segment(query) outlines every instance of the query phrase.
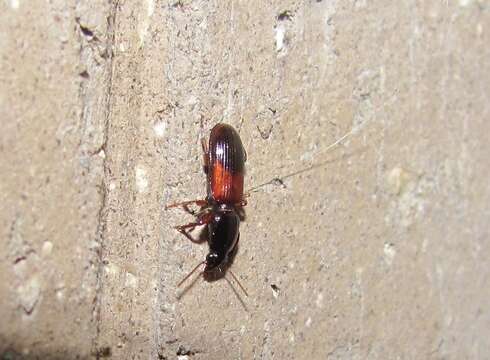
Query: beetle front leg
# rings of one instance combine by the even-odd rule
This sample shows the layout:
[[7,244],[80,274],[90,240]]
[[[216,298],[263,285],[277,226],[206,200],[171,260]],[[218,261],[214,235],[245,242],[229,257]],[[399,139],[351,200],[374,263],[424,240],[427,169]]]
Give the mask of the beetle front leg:
[[189,223],[184,225],[176,226],[175,229],[185,236],[190,240],[195,243],[199,243],[203,242],[203,240],[197,239],[194,238],[189,232],[195,229],[195,227],[209,224],[212,220],[213,216],[212,217],[212,213],[208,212],[203,214],[199,216],[197,221],[195,222]]
[[190,230],[183,229],[185,228],[176,227],[177,230],[191,241],[191,242],[196,243],[200,243],[204,242],[202,240],[198,238],[199,239],[194,238],[188,231],[192,231],[194,228],[193,226]]

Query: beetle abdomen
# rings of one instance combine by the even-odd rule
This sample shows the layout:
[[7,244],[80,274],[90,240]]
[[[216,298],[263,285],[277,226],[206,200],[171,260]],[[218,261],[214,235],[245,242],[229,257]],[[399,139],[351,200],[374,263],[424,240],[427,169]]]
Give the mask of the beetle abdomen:
[[221,203],[237,204],[242,201],[246,155],[243,145],[239,136],[235,129],[229,125],[225,124],[217,124],[211,131],[209,142],[209,179],[211,195],[216,202]]

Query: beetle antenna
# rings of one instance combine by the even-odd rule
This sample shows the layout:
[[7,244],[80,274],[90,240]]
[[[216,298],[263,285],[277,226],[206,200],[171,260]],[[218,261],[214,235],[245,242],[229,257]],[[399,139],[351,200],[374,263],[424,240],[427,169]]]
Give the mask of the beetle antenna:
[[232,290],[246,311],[248,311],[248,309],[245,303],[229,279],[226,276],[224,277],[227,282],[230,286]]
[[235,281],[239,286],[246,296],[248,297],[248,294],[245,288],[243,287],[238,278],[231,270],[232,269],[228,269],[228,270],[232,276]]
[[[264,186],[273,184],[280,185],[284,185],[284,179],[298,175],[324,165],[330,162],[330,161],[323,162],[317,163],[302,169],[286,175],[281,177],[276,177],[266,182],[248,189],[247,193],[255,192],[260,188]],[[322,151],[323,155],[324,155],[341,144],[345,140],[358,131],[358,127],[353,127],[353,128],[328,146]]]
[[[190,272],[179,282],[177,286],[180,287],[195,271],[202,265],[206,263],[206,260],[203,261],[196,265],[194,269]],[[202,274],[202,272],[201,272],[199,276],[203,275]]]

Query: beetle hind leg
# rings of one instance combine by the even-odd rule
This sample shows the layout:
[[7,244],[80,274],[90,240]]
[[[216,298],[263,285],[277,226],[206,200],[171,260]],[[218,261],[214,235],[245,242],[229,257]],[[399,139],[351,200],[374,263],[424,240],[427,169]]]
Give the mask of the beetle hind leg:
[[194,213],[191,209],[190,211],[189,205],[190,205],[194,204],[200,207],[206,207],[208,204],[208,200],[199,199],[195,200],[180,202],[173,203],[165,206],[166,210],[170,208],[181,207],[187,212],[191,214],[195,214]]

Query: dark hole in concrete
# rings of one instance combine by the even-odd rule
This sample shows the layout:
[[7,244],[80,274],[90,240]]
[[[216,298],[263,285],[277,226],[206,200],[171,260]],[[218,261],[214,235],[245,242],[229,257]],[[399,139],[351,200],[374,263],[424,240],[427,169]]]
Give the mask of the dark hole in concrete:
[[184,4],[182,0],[177,0],[179,1],[174,2],[171,6],[175,8],[183,8],[184,6]]
[[291,11],[289,10],[283,10],[277,17],[277,19],[280,21],[288,20],[292,20],[293,15]]
[[79,74],[82,78],[87,79],[90,77],[88,72],[86,71],[88,70],[85,70],[79,73]]
[[282,179],[277,177],[272,180],[272,183],[277,186],[283,186],[281,187],[286,188],[286,185],[285,185],[283,180]]
[[110,347],[108,346],[98,348],[95,355],[96,359],[106,358],[111,357],[112,353],[112,351]]
[[188,349],[185,347],[186,346],[180,345],[176,353],[177,356],[191,356],[195,354],[196,354],[196,352]]
[[80,29],[81,30],[83,35],[87,37],[93,37],[94,35],[93,31],[86,27],[80,24],[79,23]]

